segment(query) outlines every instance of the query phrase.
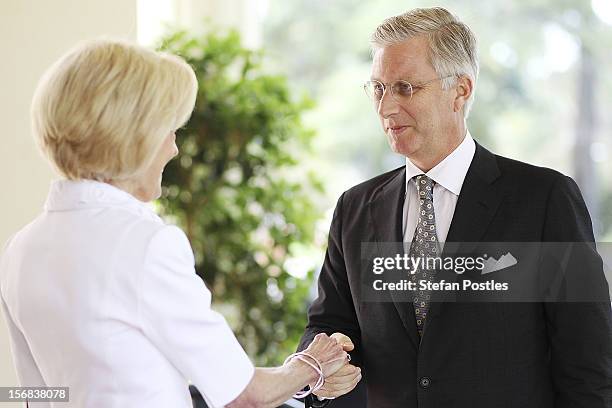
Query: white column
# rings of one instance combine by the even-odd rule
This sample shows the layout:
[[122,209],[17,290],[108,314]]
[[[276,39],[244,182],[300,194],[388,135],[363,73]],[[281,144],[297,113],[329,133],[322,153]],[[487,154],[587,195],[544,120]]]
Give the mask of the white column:
[[[7,238],[30,221],[41,211],[50,181],[55,177],[50,167],[37,151],[30,131],[29,110],[31,98],[39,77],[50,64],[79,41],[104,35],[136,40],[136,0],[2,0],[0,8],[0,49],[3,53],[0,68],[0,122],[2,126],[0,133],[0,173],[4,179],[0,204],[0,247],[3,247]],[[4,319],[0,315],[0,386],[17,386],[17,380],[10,357],[8,335]],[[11,406],[0,402],[0,406]]]

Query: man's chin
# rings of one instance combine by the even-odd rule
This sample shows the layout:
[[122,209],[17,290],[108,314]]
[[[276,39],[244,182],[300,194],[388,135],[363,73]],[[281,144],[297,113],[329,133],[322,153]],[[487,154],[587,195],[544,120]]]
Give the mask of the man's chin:
[[408,158],[414,157],[417,153],[418,151],[418,147],[413,145],[401,144],[391,144],[390,146],[392,151],[395,153],[399,154]]
[[391,150],[396,153],[409,157],[419,150],[420,145],[414,136],[409,134],[409,130],[402,133],[399,137],[395,137],[388,135],[388,140]]

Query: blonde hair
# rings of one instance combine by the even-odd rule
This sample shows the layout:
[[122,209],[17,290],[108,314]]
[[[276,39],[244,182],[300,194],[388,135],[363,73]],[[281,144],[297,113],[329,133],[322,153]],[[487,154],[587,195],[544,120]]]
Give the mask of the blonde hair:
[[34,94],[31,111],[33,133],[40,147],[60,173],[68,179],[121,180],[129,180],[150,165],[165,138],[188,120],[194,107],[197,90],[197,81],[193,69],[183,60],[176,56],[151,50],[122,41],[101,39],[85,42],[64,55],[45,72]]
[[440,7],[433,8],[417,8],[397,16],[391,17],[383,21],[376,29],[371,38],[372,51],[388,46],[397,44],[415,36],[424,35],[427,40],[429,48],[429,60],[439,77],[451,76],[442,81],[443,89],[448,89],[456,83],[456,79],[461,76],[466,76],[471,79],[473,86],[472,92],[464,107],[463,114],[467,117],[473,103],[475,87],[479,71],[476,37],[469,27],[445,9]]

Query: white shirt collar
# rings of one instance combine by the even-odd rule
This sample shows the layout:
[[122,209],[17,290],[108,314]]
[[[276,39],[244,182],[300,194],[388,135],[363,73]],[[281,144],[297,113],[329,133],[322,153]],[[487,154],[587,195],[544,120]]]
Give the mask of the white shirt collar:
[[406,157],[406,187],[408,187],[408,182],[415,176],[422,174],[426,175],[447,190],[458,196],[475,152],[475,143],[468,129],[461,144],[439,163],[426,173],[421,170]]
[[92,180],[79,180],[75,181],[63,179],[52,182],[45,206],[45,211],[62,211],[101,207],[118,206],[129,207],[141,210],[145,213],[154,213],[150,204],[142,202],[127,192],[107,183],[100,182]]

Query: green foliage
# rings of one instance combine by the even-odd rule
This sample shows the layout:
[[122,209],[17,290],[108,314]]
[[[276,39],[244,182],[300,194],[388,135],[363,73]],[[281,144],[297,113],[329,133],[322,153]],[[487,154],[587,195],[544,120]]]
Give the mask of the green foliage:
[[293,101],[284,77],[264,74],[261,67],[262,53],[244,49],[236,32],[221,36],[210,33],[197,38],[181,30],[162,40],[161,49],[180,55],[194,68],[199,82],[198,96],[194,112],[186,126],[177,132],[178,158],[170,162],[164,173],[164,193],[160,201],[162,211],[186,231],[196,255],[196,269],[213,293],[215,305],[228,319],[242,345],[257,363],[266,365],[280,362],[284,356],[293,351],[304,327],[306,299],[313,271],[308,271],[307,279],[288,274],[286,261],[314,241],[314,228],[318,213],[313,203],[321,188],[315,177],[300,170],[300,155],[307,150],[313,133],[302,125],[300,116],[312,103],[308,100]]

